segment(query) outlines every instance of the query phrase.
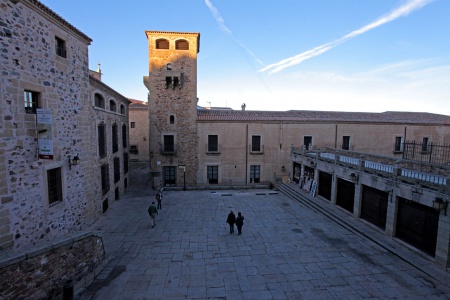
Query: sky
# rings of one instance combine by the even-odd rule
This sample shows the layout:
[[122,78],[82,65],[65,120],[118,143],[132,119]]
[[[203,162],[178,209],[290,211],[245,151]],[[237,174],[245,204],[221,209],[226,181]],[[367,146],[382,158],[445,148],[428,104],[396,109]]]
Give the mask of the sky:
[[42,0],[40,1],[93,40],[89,48],[89,68],[95,71],[101,63],[102,81],[127,98],[147,101],[148,91],[143,84],[143,76],[148,76],[148,46],[145,30],[159,31],[200,32],[200,49],[197,62],[198,66],[197,91],[199,106],[228,107],[238,111],[245,102],[247,110],[266,110],[275,111],[298,110],[371,112],[398,111],[425,112],[450,115],[450,5],[449,0],[231,0],[76,0]]

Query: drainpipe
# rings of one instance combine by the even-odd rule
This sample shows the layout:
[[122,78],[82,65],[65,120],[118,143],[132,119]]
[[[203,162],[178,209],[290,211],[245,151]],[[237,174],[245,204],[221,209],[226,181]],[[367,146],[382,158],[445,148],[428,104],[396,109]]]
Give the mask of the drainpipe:
[[247,177],[248,161],[248,123],[246,126],[246,136],[245,153],[245,185],[247,185],[248,178]]
[[334,148],[337,148],[337,138],[338,126],[336,123],[335,128],[335,143]]

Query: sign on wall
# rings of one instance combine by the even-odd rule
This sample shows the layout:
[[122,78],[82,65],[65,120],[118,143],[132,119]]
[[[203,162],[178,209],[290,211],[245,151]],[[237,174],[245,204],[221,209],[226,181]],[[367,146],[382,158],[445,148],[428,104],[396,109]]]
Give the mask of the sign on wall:
[[53,159],[53,145],[52,122],[52,109],[36,109],[37,117],[38,141],[39,154],[39,158],[44,159]]

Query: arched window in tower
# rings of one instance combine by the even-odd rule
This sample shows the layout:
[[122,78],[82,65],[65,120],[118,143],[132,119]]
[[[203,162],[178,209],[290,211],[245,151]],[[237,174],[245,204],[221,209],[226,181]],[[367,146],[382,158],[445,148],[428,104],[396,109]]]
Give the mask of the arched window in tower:
[[175,119],[174,115],[170,115],[169,120],[170,124],[174,124],[175,123]]
[[169,41],[165,39],[160,39],[156,40],[156,49],[169,49]]
[[177,40],[175,43],[175,49],[178,50],[189,50],[189,45],[188,41],[184,40]]

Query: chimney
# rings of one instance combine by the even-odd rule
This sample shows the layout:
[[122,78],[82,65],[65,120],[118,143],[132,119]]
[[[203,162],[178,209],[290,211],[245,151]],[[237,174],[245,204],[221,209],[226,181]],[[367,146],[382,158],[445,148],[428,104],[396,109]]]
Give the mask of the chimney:
[[101,81],[102,73],[101,74],[100,64],[98,64],[98,68],[97,71],[89,70],[89,75],[95,78],[96,80]]
[[241,106],[242,111],[245,111],[246,105],[244,102]]
[[98,63],[98,67],[97,71],[98,75],[98,80],[101,81],[101,79],[102,75],[100,65],[102,64]]

